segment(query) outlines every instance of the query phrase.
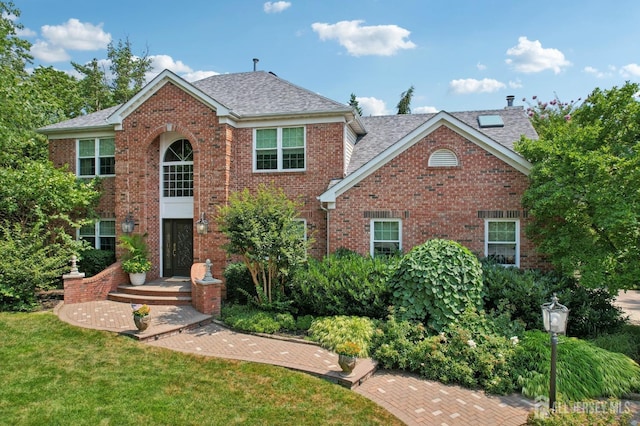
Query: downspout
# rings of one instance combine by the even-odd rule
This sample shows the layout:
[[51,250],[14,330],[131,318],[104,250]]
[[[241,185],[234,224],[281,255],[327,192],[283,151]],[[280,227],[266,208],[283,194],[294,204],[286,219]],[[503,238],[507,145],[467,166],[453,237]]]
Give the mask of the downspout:
[[326,212],[326,256],[328,257],[330,253],[330,249],[329,244],[330,238],[329,225],[330,213],[329,209],[328,209],[324,207],[322,202],[320,202],[320,208],[324,211]]

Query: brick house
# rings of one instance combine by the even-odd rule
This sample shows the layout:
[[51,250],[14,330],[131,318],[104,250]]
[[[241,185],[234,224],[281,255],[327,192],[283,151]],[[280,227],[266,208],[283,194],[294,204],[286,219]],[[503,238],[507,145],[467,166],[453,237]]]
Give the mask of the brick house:
[[[49,138],[50,159],[58,166],[68,165],[79,177],[103,176],[104,193],[99,206],[100,221],[79,231],[79,236],[94,243],[97,248],[112,249],[127,217],[134,219],[136,233],[147,233],[154,267],[149,278],[189,275],[192,263],[212,259],[214,276],[220,277],[228,259],[220,248],[224,240],[214,221],[218,206],[227,202],[230,193],[264,184],[282,187],[289,196],[302,198],[301,220],[316,239],[312,255],[320,257],[342,247],[372,255],[408,249],[434,237],[457,240],[481,256],[492,256],[505,264],[529,268],[541,266],[543,262],[523,233],[528,218],[520,203],[531,165],[512,149],[522,134],[530,138],[538,137],[521,107],[508,106],[499,110],[361,117],[348,106],[331,100],[263,71],[217,75],[190,84],[166,69],[127,103],[39,129]],[[195,224],[201,219],[209,220],[209,231],[204,234],[197,233]]]

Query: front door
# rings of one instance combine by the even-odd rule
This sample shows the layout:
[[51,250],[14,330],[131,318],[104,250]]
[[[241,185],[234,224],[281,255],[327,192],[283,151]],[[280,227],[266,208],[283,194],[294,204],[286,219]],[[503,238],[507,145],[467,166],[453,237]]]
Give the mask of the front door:
[[193,263],[193,219],[163,219],[163,277],[182,276],[188,277]]

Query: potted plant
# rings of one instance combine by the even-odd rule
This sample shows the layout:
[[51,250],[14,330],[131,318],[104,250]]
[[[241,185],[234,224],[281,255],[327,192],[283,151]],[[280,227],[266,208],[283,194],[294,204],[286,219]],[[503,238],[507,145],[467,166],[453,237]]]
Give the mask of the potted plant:
[[149,318],[150,311],[150,307],[145,304],[132,304],[133,316],[134,322],[139,331],[143,331],[147,329],[150,323],[150,316]]
[[356,343],[351,341],[347,341],[337,345],[335,350],[339,357],[338,362],[342,370],[345,374],[350,375],[353,371],[355,367],[357,362],[357,358],[360,354],[361,350],[360,346]]
[[120,242],[119,247],[126,250],[122,257],[122,268],[128,274],[132,285],[142,285],[146,280],[146,273],[150,270],[152,265],[148,258],[149,254],[148,246],[145,240],[147,234],[135,234],[131,235],[124,235],[120,236]]

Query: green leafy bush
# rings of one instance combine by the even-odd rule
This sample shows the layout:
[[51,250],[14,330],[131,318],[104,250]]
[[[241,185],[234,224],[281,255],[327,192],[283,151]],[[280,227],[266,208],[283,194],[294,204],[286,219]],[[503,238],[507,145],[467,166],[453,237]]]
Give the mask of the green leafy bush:
[[345,315],[365,316],[372,318],[384,318],[390,300],[387,280],[397,260],[396,258],[379,258],[364,257],[357,253],[342,250],[327,257],[321,261],[314,259],[309,259],[307,266],[296,270],[290,284],[291,297],[299,313],[308,313],[320,316]]
[[604,412],[579,412],[555,413],[547,417],[538,416],[533,410],[528,417],[526,425],[533,426],[582,426],[586,425],[593,426],[631,426],[632,412],[618,413],[614,411]]
[[628,324],[622,327],[618,332],[610,334],[603,334],[592,339],[591,342],[597,346],[611,352],[616,352],[624,354],[640,364],[640,326]]
[[312,324],[315,318],[311,315],[304,315],[296,318],[296,329],[300,331],[308,331]]
[[403,257],[389,281],[393,305],[404,308],[400,313],[404,318],[424,322],[431,328],[440,331],[448,324],[453,321],[469,306],[480,307],[482,302],[482,267],[476,256],[459,243],[447,240],[433,239],[413,249]]
[[620,328],[624,322],[621,310],[613,305],[613,296],[605,289],[590,289],[580,286],[572,279],[561,277],[558,273],[507,268],[488,261],[483,261],[484,285],[484,305],[486,310],[509,314],[512,319],[523,321],[527,329],[543,329],[540,307],[543,303],[549,302],[555,292],[562,303],[570,309],[568,328],[568,334],[575,337],[585,337],[614,332]]
[[228,265],[224,271],[224,275],[227,292],[227,301],[230,303],[246,304],[255,299],[256,295],[256,289],[248,269],[244,263],[240,262],[236,262]]
[[81,272],[85,273],[86,278],[87,277],[93,276],[104,270],[116,261],[115,252],[111,251],[94,249],[93,247],[85,250],[81,251],[78,267]]
[[72,242],[49,242],[49,234],[37,226],[30,230],[24,229],[18,224],[12,225],[0,225],[0,247],[2,247],[2,256],[0,256],[0,311],[30,311],[37,307],[36,289],[46,290],[55,288],[61,284],[61,277],[64,273],[69,271],[68,263],[72,255],[79,247]]
[[470,308],[461,315],[456,322],[450,324],[438,335],[427,335],[425,328],[419,323],[406,320],[397,320],[393,312],[385,323],[380,323],[373,340],[373,356],[386,368],[400,368],[415,372],[426,378],[447,383],[454,383],[473,388],[481,387],[491,393],[504,394],[512,392],[516,389],[515,378],[510,374],[517,336],[509,334],[523,330],[507,324],[504,320],[497,320]]
[[[640,366],[631,359],[623,354],[606,351],[584,340],[560,337],[557,355],[557,389],[559,401],[581,401],[605,397],[618,397],[640,390]],[[533,398],[548,395],[550,367],[550,353],[549,334],[539,331],[527,331],[518,346],[514,362],[516,375],[523,395]]]
[[296,323],[292,315],[288,313],[280,313],[268,312],[245,305],[230,305],[222,307],[221,315],[224,322],[233,328],[243,331],[272,334],[282,330],[295,330]]
[[374,331],[374,324],[372,320],[364,317],[344,316],[335,316],[316,319],[309,329],[309,335],[311,339],[317,342],[326,349],[334,351],[338,345],[348,342],[352,342],[358,345],[361,349],[360,355],[366,357],[369,353],[369,349]]

